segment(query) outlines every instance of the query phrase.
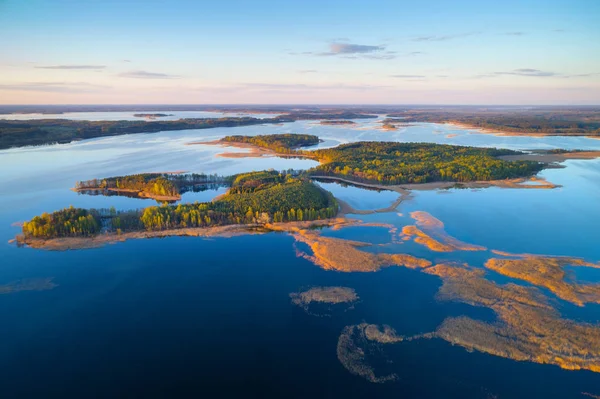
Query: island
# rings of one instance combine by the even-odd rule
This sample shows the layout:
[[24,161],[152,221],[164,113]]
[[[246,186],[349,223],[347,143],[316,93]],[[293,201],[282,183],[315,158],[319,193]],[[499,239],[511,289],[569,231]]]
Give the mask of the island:
[[23,235],[18,237],[18,242],[34,246],[42,246],[44,240],[65,237],[91,237],[100,233],[120,235],[127,232],[154,231],[234,225],[256,225],[274,222],[321,220],[334,217],[338,211],[338,204],[332,195],[305,178],[275,171],[263,171],[240,174],[226,179],[231,182],[231,187],[226,194],[210,202],[187,204],[152,206],[142,210],[118,211],[114,209],[93,209],[89,210],[71,207],[51,213],[44,213],[23,224]]
[[215,175],[198,174],[194,173],[190,174],[176,173],[148,173],[88,180],[84,181],[78,181],[75,185],[74,191],[84,194],[95,195],[99,194],[106,195],[119,195],[133,197],[154,199],[160,202],[173,202],[181,199],[181,194],[191,191],[196,191],[195,188],[199,186],[208,186],[213,187],[228,183],[228,178]]
[[18,243],[44,247],[44,240],[65,237],[90,237],[102,233],[109,235],[150,231],[173,231],[179,229],[239,225],[264,226],[271,223],[323,220],[335,217],[340,209],[338,202],[330,193],[320,188],[311,180],[332,178],[343,182],[376,188],[395,188],[404,194],[405,188],[394,186],[400,184],[412,184],[411,188],[433,182],[491,182],[532,176],[548,164],[527,160],[503,160],[498,157],[520,155],[519,151],[422,143],[362,142],[341,145],[337,147],[310,151],[297,149],[302,146],[318,143],[318,137],[310,135],[281,134],[261,136],[228,136],[221,140],[225,143],[240,143],[267,148],[285,155],[295,154],[319,160],[320,165],[307,171],[261,171],[222,177],[216,175],[173,173],[150,173],[81,181],[76,184],[75,190],[85,193],[97,192],[106,195],[132,195],[164,201],[179,200],[182,192],[196,185],[207,184],[223,184],[229,187],[228,192],[210,202],[154,206],[142,210],[118,211],[114,209],[88,210],[70,207],[50,214],[44,213],[23,224],[22,235],[18,237]]
[[319,123],[322,125],[343,126],[352,125],[356,125],[356,122],[349,120],[324,120]]
[[137,113],[132,116],[136,117],[152,119],[164,117],[174,116],[173,114],[157,113]]

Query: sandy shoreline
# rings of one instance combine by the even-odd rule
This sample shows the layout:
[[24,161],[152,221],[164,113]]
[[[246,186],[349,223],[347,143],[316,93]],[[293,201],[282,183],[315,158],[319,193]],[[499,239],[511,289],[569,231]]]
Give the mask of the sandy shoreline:
[[289,222],[258,224],[242,224],[208,227],[170,229],[155,231],[138,231],[119,234],[113,233],[107,233],[89,237],[64,237],[48,239],[36,238],[26,238],[20,235],[10,241],[19,245],[24,245],[31,248],[58,251],[99,248],[109,244],[113,244],[133,239],[143,239],[182,236],[207,238],[214,237],[228,238],[238,236],[252,234],[263,234],[271,232],[288,232],[292,233],[304,230],[321,227],[344,227],[348,225],[363,224],[362,221],[340,217],[327,219],[301,222]]

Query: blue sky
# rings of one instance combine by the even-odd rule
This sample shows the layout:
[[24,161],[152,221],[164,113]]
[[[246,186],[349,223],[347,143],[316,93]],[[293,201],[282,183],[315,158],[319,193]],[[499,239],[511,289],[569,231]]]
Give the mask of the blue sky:
[[537,0],[471,1],[467,0],[361,1],[281,1],[101,0],[0,0],[0,104],[246,103],[391,104],[600,104],[600,0]]

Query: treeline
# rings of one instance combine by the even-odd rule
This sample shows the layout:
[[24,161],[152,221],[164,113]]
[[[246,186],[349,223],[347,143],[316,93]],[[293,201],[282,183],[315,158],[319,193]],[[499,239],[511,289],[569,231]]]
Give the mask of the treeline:
[[148,194],[154,196],[161,196],[178,197],[182,192],[193,191],[194,185],[205,184],[226,183],[230,178],[226,177],[222,177],[216,174],[209,175],[192,173],[190,174],[169,174],[147,173],[98,179],[94,179],[76,182],[75,188],[79,191],[86,193],[92,190],[128,190]]
[[277,134],[267,135],[247,136],[239,135],[227,136],[221,139],[221,141],[226,142],[251,144],[263,148],[267,148],[279,153],[294,153],[297,148],[319,144],[319,139],[317,136],[305,134],[287,134]]
[[[130,231],[173,229],[191,227],[205,227],[239,224],[313,220],[330,218],[337,214],[338,204],[330,193],[321,189],[307,179],[295,177],[291,174],[271,171],[240,174],[233,177],[231,191],[217,201],[201,203],[153,206],[140,211],[118,212],[113,208],[109,210],[88,210],[70,208],[34,218],[23,225],[23,233],[26,237],[47,238],[75,236],[87,236],[96,234],[102,229],[118,233]],[[89,220],[89,226],[84,220]]]
[[207,118],[190,118],[167,121],[142,121],[138,120],[130,121],[125,120],[117,121],[81,121],[62,119],[12,120],[0,120],[0,149],[58,143],[67,143],[77,140],[118,135],[194,129],[204,129],[218,127],[228,127],[245,126],[261,124],[274,124],[307,119],[321,120],[328,119],[352,119],[377,117],[373,115],[367,115],[359,113],[338,111],[340,112],[289,113],[269,118],[239,117]]
[[535,113],[531,112],[494,112],[484,111],[464,112],[432,111],[428,110],[414,111],[410,110],[405,112],[390,114],[388,116],[402,117],[403,122],[456,123],[486,129],[519,133],[545,134],[549,135],[600,136],[600,115],[597,111],[585,112],[578,112],[570,110],[552,112],[548,111]]
[[29,236],[43,238],[49,238],[75,236],[91,236],[96,234],[100,231],[101,223],[99,213],[78,208],[70,207],[62,210],[54,212],[50,214],[44,213],[23,224],[22,230],[25,236]]
[[324,163],[308,171],[310,175],[316,176],[320,175],[345,177],[359,181],[386,184],[424,183],[439,181],[449,181],[464,182],[482,180],[493,180],[528,176],[543,169],[543,164],[531,161],[506,161],[496,158],[501,155],[520,154],[516,151],[491,148],[482,148],[422,143],[368,142],[358,142],[339,146],[334,148],[311,151],[310,154],[315,156]]

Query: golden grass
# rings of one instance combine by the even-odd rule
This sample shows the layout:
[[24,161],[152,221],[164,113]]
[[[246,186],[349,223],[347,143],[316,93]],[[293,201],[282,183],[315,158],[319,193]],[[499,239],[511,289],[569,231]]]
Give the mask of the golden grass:
[[444,229],[444,224],[438,219],[426,212],[420,211],[415,211],[410,214],[416,223],[416,226],[412,225],[406,226],[402,229],[401,239],[405,240],[409,240],[413,238],[416,243],[423,245],[435,252],[450,252],[459,250],[464,251],[479,251],[486,250],[485,247],[463,242],[447,234]]
[[528,255],[518,259],[502,259],[494,258],[490,259],[486,262],[485,267],[506,276],[525,281],[537,286],[546,288],[562,299],[568,301],[582,307],[586,303],[600,303],[600,284],[579,284],[575,282],[566,281],[567,277],[564,267],[569,265],[574,266],[578,266],[600,268],[598,265],[583,261],[582,259],[565,257],[554,257],[534,256]]
[[312,255],[310,255],[299,251],[299,255],[311,261],[326,270],[333,270],[345,272],[374,272],[379,270],[383,267],[392,266],[402,266],[415,269],[431,266],[431,262],[406,254],[377,254],[363,251],[358,248],[372,245],[368,243],[321,236],[317,231],[302,230],[292,235],[295,239],[308,245],[312,251]]
[[557,365],[562,368],[572,370],[585,369],[600,373],[600,326],[586,323],[580,323],[561,318],[558,312],[550,306],[545,296],[537,289],[524,287],[513,284],[498,285],[485,279],[483,270],[449,264],[441,264],[424,271],[439,276],[443,279],[443,285],[438,295],[440,299],[456,300],[476,306],[483,306],[491,309],[497,314],[498,320],[494,323],[487,323],[466,317],[447,318],[436,332],[436,336],[454,344],[462,346],[469,350],[474,350],[515,360]]

